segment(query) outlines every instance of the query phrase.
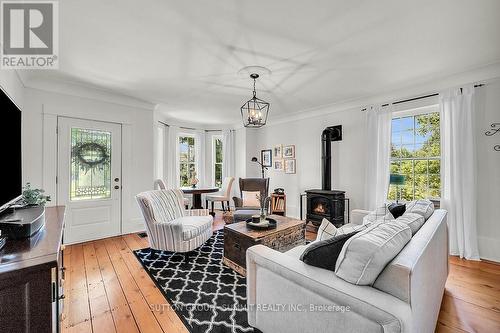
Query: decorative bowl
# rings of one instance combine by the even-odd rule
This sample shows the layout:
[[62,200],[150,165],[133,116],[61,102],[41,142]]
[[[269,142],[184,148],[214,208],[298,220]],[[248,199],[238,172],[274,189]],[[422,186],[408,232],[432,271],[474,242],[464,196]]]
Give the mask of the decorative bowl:
[[277,224],[276,220],[272,218],[266,217],[266,219],[265,219],[267,223],[255,222],[255,220],[254,219],[250,219],[246,220],[246,224],[248,228],[256,230],[265,230],[272,229],[276,228]]

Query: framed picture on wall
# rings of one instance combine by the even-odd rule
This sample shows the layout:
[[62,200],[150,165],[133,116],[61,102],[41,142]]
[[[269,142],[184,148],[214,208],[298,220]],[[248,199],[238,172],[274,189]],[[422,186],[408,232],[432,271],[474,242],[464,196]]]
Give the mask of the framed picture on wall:
[[279,171],[283,171],[284,169],[284,160],[280,159],[275,159],[274,162],[274,169]]
[[296,172],[296,160],[294,159],[288,159],[284,160],[285,173],[290,174],[295,174]]
[[295,158],[295,145],[288,145],[283,147],[283,158]]
[[276,145],[273,150],[273,157],[276,161],[276,159],[281,159],[282,157],[282,147],[284,147],[280,144],[281,145]]
[[272,150],[270,149],[266,150],[261,150],[261,159],[263,166],[268,167],[272,167]]

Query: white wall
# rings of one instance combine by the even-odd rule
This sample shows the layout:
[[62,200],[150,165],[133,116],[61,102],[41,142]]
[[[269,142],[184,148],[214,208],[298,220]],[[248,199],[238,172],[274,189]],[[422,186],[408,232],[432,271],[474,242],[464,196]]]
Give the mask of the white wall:
[[[57,141],[56,133],[57,117],[61,116],[122,123],[122,233],[129,233],[144,229],[141,214],[134,198],[135,194],[145,190],[151,189],[154,177],[154,136],[155,128],[153,120],[153,108],[149,109],[90,98],[26,88],[24,93],[23,126],[23,168],[25,181],[31,181],[35,186],[44,188],[54,199],[53,204],[57,203],[55,178],[56,174],[56,161]],[[82,93],[83,96],[89,95]]]
[[0,85],[7,94],[16,104],[22,110],[24,102],[24,87],[16,71],[12,70],[8,70],[2,69],[0,72]]
[[[343,141],[332,143],[332,185],[333,189],[346,191],[346,195],[351,201],[351,208],[364,208],[364,192],[365,154],[364,150],[365,144],[365,116],[361,108],[357,108],[314,117],[267,126],[260,129],[255,134],[257,145],[253,152],[260,160],[260,149],[272,149],[276,144],[291,145],[296,145],[296,174],[286,174],[282,171],[277,171],[272,168],[266,173],[270,178],[270,190],[279,187],[284,188],[287,196],[287,216],[299,217],[299,196],[305,189],[321,188],[321,133],[328,126],[343,125]],[[260,169],[256,164],[252,163],[248,168],[256,170],[259,177]]]
[[479,251],[481,258],[500,262],[500,151],[494,151],[493,147],[500,144],[500,132],[492,136],[486,136],[485,133],[490,127],[492,123],[500,123],[500,81],[496,81],[488,84],[476,90],[477,97],[476,120],[477,145],[478,177],[477,202],[478,216],[477,220]]

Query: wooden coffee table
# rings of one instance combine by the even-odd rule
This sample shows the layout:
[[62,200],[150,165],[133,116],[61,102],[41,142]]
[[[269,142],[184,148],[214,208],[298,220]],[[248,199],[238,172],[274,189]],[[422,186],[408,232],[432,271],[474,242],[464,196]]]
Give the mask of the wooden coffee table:
[[277,228],[268,230],[257,230],[251,229],[246,226],[246,222],[239,222],[224,226],[224,252],[223,263],[242,275],[246,275],[246,252],[249,247],[260,244],[264,245],[281,252],[284,252],[296,246],[305,244],[305,221],[277,215],[269,215],[277,221]]

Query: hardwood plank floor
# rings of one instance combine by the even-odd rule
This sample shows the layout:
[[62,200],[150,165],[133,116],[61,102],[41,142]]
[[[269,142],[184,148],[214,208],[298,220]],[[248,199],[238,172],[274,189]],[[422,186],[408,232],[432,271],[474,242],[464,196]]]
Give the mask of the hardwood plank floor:
[[[141,238],[136,233],[68,246],[64,252],[64,260],[66,268],[65,291],[66,295],[62,325],[63,332],[90,332],[94,333],[121,332],[159,332],[174,333],[188,332],[176,313],[168,307],[154,306],[167,303],[162,294],[136,259],[132,251],[149,246],[146,238]],[[500,264],[488,262],[472,262],[450,256],[450,272],[447,282],[436,330],[441,333],[454,332],[500,332]],[[224,224],[221,214],[218,212],[214,221],[214,230],[223,228]],[[314,230],[308,228],[306,234],[307,239],[312,239],[316,236]]]

